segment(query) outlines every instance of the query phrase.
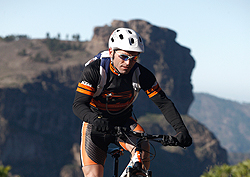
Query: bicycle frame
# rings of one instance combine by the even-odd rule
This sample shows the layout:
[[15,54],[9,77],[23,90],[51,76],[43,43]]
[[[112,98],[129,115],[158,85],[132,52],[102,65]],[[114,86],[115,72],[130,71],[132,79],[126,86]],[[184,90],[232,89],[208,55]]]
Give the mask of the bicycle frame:
[[[141,156],[142,153],[141,142],[147,140],[151,140],[160,143],[164,146],[178,146],[182,147],[177,140],[177,139],[171,136],[167,135],[151,135],[144,133],[137,133],[132,131],[133,136],[137,137],[137,141],[135,147],[135,151],[134,155],[131,159],[126,167],[120,177],[135,177],[139,176],[143,177],[152,177],[152,171],[148,170],[142,168],[142,164],[143,164]],[[123,153],[123,149],[119,148],[112,148],[114,149],[109,149],[108,152],[114,159],[114,172],[112,177],[118,177],[118,165],[119,161],[118,159]],[[121,130],[118,130],[116,136],[121,136],[122,134]],[[136,174],[139,173],[138,175]]]
[[136,147],[134,155],[129,162],[127,166],[124,170],[120,177],[130,177],[131,175],[135,175],[137,173],[141,173],[145,175],[147,177],[152,177],[150,176],[149,175],[148,170],[142,168],[142,158],[141,153],[142,155],[141,142],[143,141],[142,139],[138,139],[136,145]]
[[[131,159],[126,167],[120,177],[131,177],[131,176],[136,174],[137,173],[143,174],[146,177],[151,177],[152,172],[150,170],[146,170],[142,168],[142,158],[141,153],[142,155],[141,142],[144,140],[142,139],[138,139],[136,145],[136,147],[134,155]],[[109,149],[110,152],[107,152],[114,158],[113,167],[113,176],[111,177],[118,177],[118,166],[119,162],[118,158],[122,155],[123,155],[123,149],[119,148],[115,148],[113,149]]]
[[[134,156],[133,156],[124,170],[120,177],[130,177],[131,175],[139,172],[143,173],[147,177],[151,177],[152,172],[150,170],[146,170],[142,169],[142,163],[141,154],[141,150],[137,149],[135,152]],[[118,172],[119,158],[122,154],[123,156],[123,149],[119,148],[112,148],[114,149],[109,149],[110,152],[107,152],[112,156],[114,160],[113,161],[113,176],[111,177],[118,177]],[[129,174],[130,176],[128,176],[128,172]]]

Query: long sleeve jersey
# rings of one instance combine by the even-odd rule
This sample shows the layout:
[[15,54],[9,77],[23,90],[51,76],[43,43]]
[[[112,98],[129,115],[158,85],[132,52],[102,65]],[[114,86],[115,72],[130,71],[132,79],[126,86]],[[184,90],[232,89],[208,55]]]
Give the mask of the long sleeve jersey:
[[[127,74],[122,74],[120,75],[116,73],[110,61],[107,73],[107,80],[105,85],[100,95],[95,97],[93,97],[96,91],[102,76],[100,74],[100,65],[101,59],[97,59],[85,67],[83,71],[77,87],[74,101],[73,106],[73,113],[77,116],[82,120],[89,123],[93,123],[93,120],[100,116],[111,122],[114,125],[120,125],[127,119],[132,115],[132,111],[133,107],[131,104],[136,96],[132,84],[132,79],[134,68]],[[184,128],[186,128],[181,118],[172,101],[169,99],[167,97],[158,84],[155,77],[153,73],[139,63],[135,63],[134,67],[139,67],[140,73],[139,77],[139,81],[141,89],[145,91],[148,96],[159,108],[166,119],[172,126],[175,130],[177,132]]]

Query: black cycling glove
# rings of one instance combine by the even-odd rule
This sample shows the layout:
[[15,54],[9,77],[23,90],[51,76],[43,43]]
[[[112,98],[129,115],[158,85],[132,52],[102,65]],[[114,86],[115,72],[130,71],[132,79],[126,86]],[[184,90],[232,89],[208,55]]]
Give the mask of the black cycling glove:
[[185,129],[183,129],[179,131],[175,136],[179,142],[181,146],[186,147],[190,146],[192,143],[192,139],[187,130]]
[[109,122],[104,119],[103,119],[100,117],[99,117],[95,119],[92,124],[93,124],[94,131],[95,130],[101,132],[107,132],[112,128],[109,124]]

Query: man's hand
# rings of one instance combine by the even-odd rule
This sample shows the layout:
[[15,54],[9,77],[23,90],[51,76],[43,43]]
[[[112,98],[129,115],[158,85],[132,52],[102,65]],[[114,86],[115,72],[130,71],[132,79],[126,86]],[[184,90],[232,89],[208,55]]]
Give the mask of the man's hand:
[[189,131],[182,129],[184,130],[179,131],[175,136],[181,145],[181,146],[186,147],[190,146],[192,143],[192,139],[188,132]]
[[101,132],[107,132],[112,128],[109,124],[109,122],[104,119],[103,119],[100,117],[96,118],[93,122],[93,126],[94,130]]

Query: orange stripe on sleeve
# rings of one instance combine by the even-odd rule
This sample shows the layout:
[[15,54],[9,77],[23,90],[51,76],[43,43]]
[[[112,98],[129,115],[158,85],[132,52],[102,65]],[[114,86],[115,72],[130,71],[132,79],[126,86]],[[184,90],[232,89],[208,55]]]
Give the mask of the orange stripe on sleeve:
[[93,96],[95,92],[95,89],[92,87],[91,86],[80,83],[78,83],[78,87],[77,87],[76,91],[90,96]]
[[92,87],[85,85],[81,83],[78,83],[78,87],[80,87],[91,91],[95,91],[96,90]]
[[148,95],[149,98],[151,98],[157,94],[159,92],[154,91],[154,92]]
[[161,87],[160,89],[159,84],[156,85],[149,89],[145,91],[149,98],[151,98],[157,94],[161,91]]
[[92,96],[94,95],[94,92],[89,91],[84,89],[82,89],[78,87],[76,90],[76,91],[87,95]]

